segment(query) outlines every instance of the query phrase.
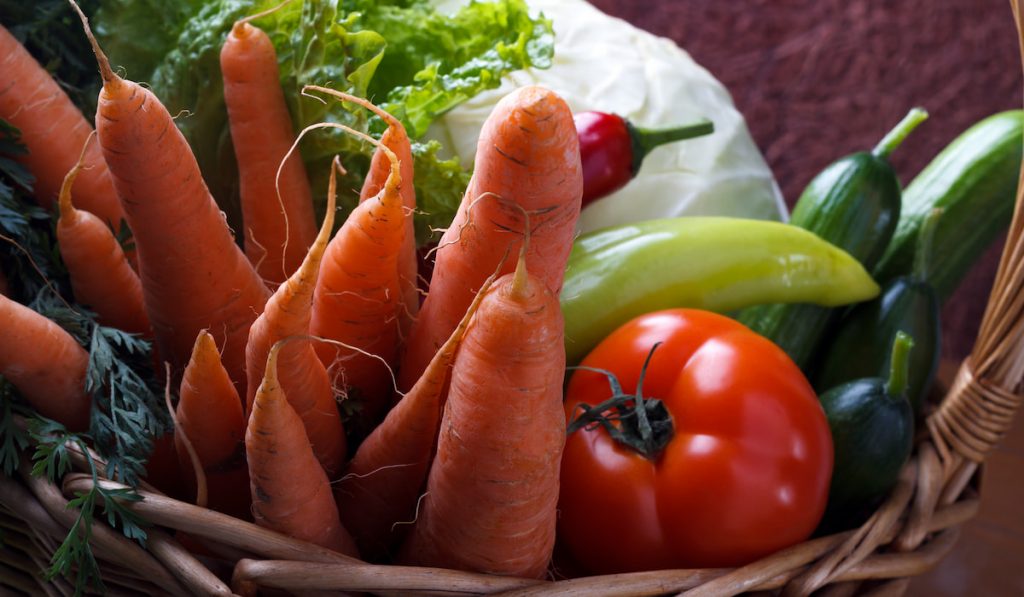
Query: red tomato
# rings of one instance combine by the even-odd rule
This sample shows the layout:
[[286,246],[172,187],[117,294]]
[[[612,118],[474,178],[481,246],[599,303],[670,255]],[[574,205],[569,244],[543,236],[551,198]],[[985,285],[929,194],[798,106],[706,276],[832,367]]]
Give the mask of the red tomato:
[[[622,326],[592,351],[581,365],[610,371],[617,377],[625,394],[634,394],[642,367],[653,345],[659,341],[643,380],[642,396],[661,400],[670,416],[674,432],[663,449],[648,457],[615,441],[602,426],[594,424],[569,434],[562,461],[559,536],[572,558],[594,574],[672,568],[739,566],[806,539],[816,528],[826,504],[833,463],[833,449],[828,422],[814,392],[797,366],[775,345],[734,320],[713,313],[690,309],[675,309],[643,315]],[[576,370],[566,391],[566,413],[572,418],[580,403],[595,405],[612,397],[608,377],[592,371]]]

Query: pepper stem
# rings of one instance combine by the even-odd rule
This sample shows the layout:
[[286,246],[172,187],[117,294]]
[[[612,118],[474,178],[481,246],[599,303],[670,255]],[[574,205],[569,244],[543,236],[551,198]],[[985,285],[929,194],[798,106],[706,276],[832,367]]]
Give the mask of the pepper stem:
[[925,217],[917,236],[912,271],[913,276],[917,281],[928,282],[928,272],[931,264],[932,250],[937,229],[945,208],[936,207],[931,209]]
[[698,137],[710,134],[714,131],[713,123],[706,119],[701,119],[692,123],[675,127],[653,129],[637,127],[626,120],[626,124],[631,140],[633,157],[631,167],[632,174],[636,175],[644,158],[655,148],[665,144],[681,140]]
[[890,367],[890,374],[886,384],[886,395],[896,397],[904,395],[908,386],[909,368],[910,364],[909,355],[914,343],[910,335],[901,331],[896,334],[893,346]]
[[872,151],[872,154],[876,157],[884,159],[888,158],[893,151],[900,146],[907,136],[922,122],[928,118],[928,113],[923,109],[919,107],[914,107],[908,113],[893,129],[889,131]]

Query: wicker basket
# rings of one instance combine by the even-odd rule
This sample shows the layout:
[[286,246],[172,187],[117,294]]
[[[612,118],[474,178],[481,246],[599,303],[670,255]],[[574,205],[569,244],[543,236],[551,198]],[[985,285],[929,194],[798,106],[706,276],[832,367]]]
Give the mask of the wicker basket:
[[[500,577],[448,570],[369,564],[164,495],[146,486],[139,492],[143,499],[123,505],[153,524],[145,550],[96,519],[91,540],[109,594],[250,594],[259,588],[304,593],[323,591],[365,591],[379,593],[650,595],[684,592],[688,595],[730,595],[752,591],[779,591],[786,595],[804,595],[825,587],[827,594],[902,594],[910,578],[933,568],[953,548],[961,525],[977,513],[979,500],[975,482],[979,466],[1009,427],[1019,403],[1024,361],[1024,183],[1017,194],[1017,207],[973,353],[961,365],[946,394],[929,414],[912,456],[890,496],[863,526],[855,530],[810,540],[738,569],[669,570],[547,581]],[[0,476],[0,533],[5,548],[0,553],[0,586],[29,594],[71,595],[74,587],[63,579],[44,581],[41,572],[48,568],[50,557],[75,520],[76,512],[67,509],[68,497],[91,487],[87,455],[72,450],[75,471],[65,476],[61,488],[30,474],[25,461],[16,477]],[[1019,32],[1022,22],[1017,0],[1011,1]],[[188,538],[189,550],[176,537]]]

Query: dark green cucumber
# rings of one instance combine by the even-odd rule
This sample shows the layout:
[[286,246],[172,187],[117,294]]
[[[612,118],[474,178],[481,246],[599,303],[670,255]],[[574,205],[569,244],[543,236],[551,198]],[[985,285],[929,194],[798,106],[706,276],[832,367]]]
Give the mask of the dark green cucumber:
[[822,359],[812,379],[819,392],[859,378],[886,376],[890,366],[892,345],[899,331],[914,338],[914,350],[910,356],[907,395],[916,416],[921,413],[925,397],[937,372],[941,349],[940,304],[936,293],[925,277],[933,256],[935,233],[944,216],[944,210],[937,208],[926,219],[920,234],[913,273],[888,281],[876,299],[859,304],[847,311],[822,345]]
[[[888,245],[899,219],[901,200],[900,183],[887,158],[889,154],[915,126],[927,116],[922,110],[915,109],[871,152],[861,152],[839,159],[815,177],[800,197],[791,215],[790,224],[806,229],[845,251],[861,262],[871,272]],[[785,350],[798,366],[807,371],[819,341],[837,312],[832,309],[802,304],[792,305],[764,305],[744,310],[739,317],[741,321]]]
[[939,302],[935,292],[929,284],[909,276],[902,276],[887,283],[878,298],[855,306],[841,319],[838,329],[823,351],[825,355],[814,377],[814,386],[819,393],[847,382],[862,378],[884,376],[889,365],[893,340],[897,332],[907,333],[915,339],[915,347],[910,357],[907,396],[916,414],[920,412],[924,399],[937,371],[940,353],[940,337]]
[[941,152],[912,182],[903,193],[902,215],[891,243],[874,272],[876,279],[882,282],[908,273],[912,267],[917,235],[926,214],[934,207],[944,208],[946,215],[935,233],[933,265],[926,275],[942,302],[950,296],[972,265],[999,234],[1008,228],[1012,215],[1024,144],[1024,111],[1014,110],[991,115],[970,127]]
[[913,344],[907,335],[899,333],[892,349],[893,356],[888,380],[876,377],[856,380],[831,389],[819,398],[831,428],[834,450],[834,465],[828,503],[818,532],[824,534],[852,528],[862,523],[895,484],[911,452],[913,436],[913,413],[905,392],[909,353]]

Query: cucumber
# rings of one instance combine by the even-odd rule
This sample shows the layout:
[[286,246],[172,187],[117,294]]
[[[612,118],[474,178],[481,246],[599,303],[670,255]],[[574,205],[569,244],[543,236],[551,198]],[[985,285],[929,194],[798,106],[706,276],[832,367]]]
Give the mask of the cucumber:
[[[832,164],[814,178],[798,200],[791,217],[790,224],[809,230],[859,260],[868,271],[872,270],[886,249],[897,225],[901,206],[900,183],[887,158],[890,153],[927,115],[916,107],[887,135],[872,152],[860,152],[842,158]],[[777,344],[806,372],[819,341],[836,314],[836,310],[810,305],[775,305],[758,306],[742,311],[739,316],[740,321]]]
[[904,191],[901,216],[891,243],[874,271],[875,278],[881,282],[909,273],[913,265],[916,239],[924,218],[933,207],[943,208],[946,214],[935,232],[932,266],[925,275],[943,302],[950,296],[972,265],[999,234],[1008,228],[1013,212],[1024,143],[1024,111],[1012,110],[987,117],[966,130],[933,159]]
[[935,233],[945,211],[936,207],[927,218],[920,232],[913,273],[886,282],[878,298],[854,306],[843,315],[837,327],[829,333],[830,339],[822,343],[822,361],[813,378],[815,389],[820,392],[858,378],[886,376],[890,365],[893,343],[899,331],[914,337],[914,349],[909,358],[907,397],[916,415],[920,414],[926,395],[937,372],[941,349],[940,304],[936,293],[925,277],[933,256]]
[[907,395],[915,414],[920,413],[924,400],[937,371],[940,354],[940,335],[939,302],[935,292],[928,283],[909,276],[902,276],[887,283],[878,298],[856,306],[843,316],[832,340],[825,343],[824,357],[814,376],[814,387],[820,393],[846,382],[867,377],[880,377],[885,374],[890,359],[893,339],[900,330],[916,339],[910,359]]
[[902,468],[911,454],[914,426],[912,409],[905,392],[909,353],[913,344],[907,335],[899,333],[892,347],[893,356],[888,380],[875,377],[848,382],[824,393],[819,398],[831,428],[834,450],[834,466],[828,502],[818,533],[824,534],[852,528],[862,523],[895,484]]

